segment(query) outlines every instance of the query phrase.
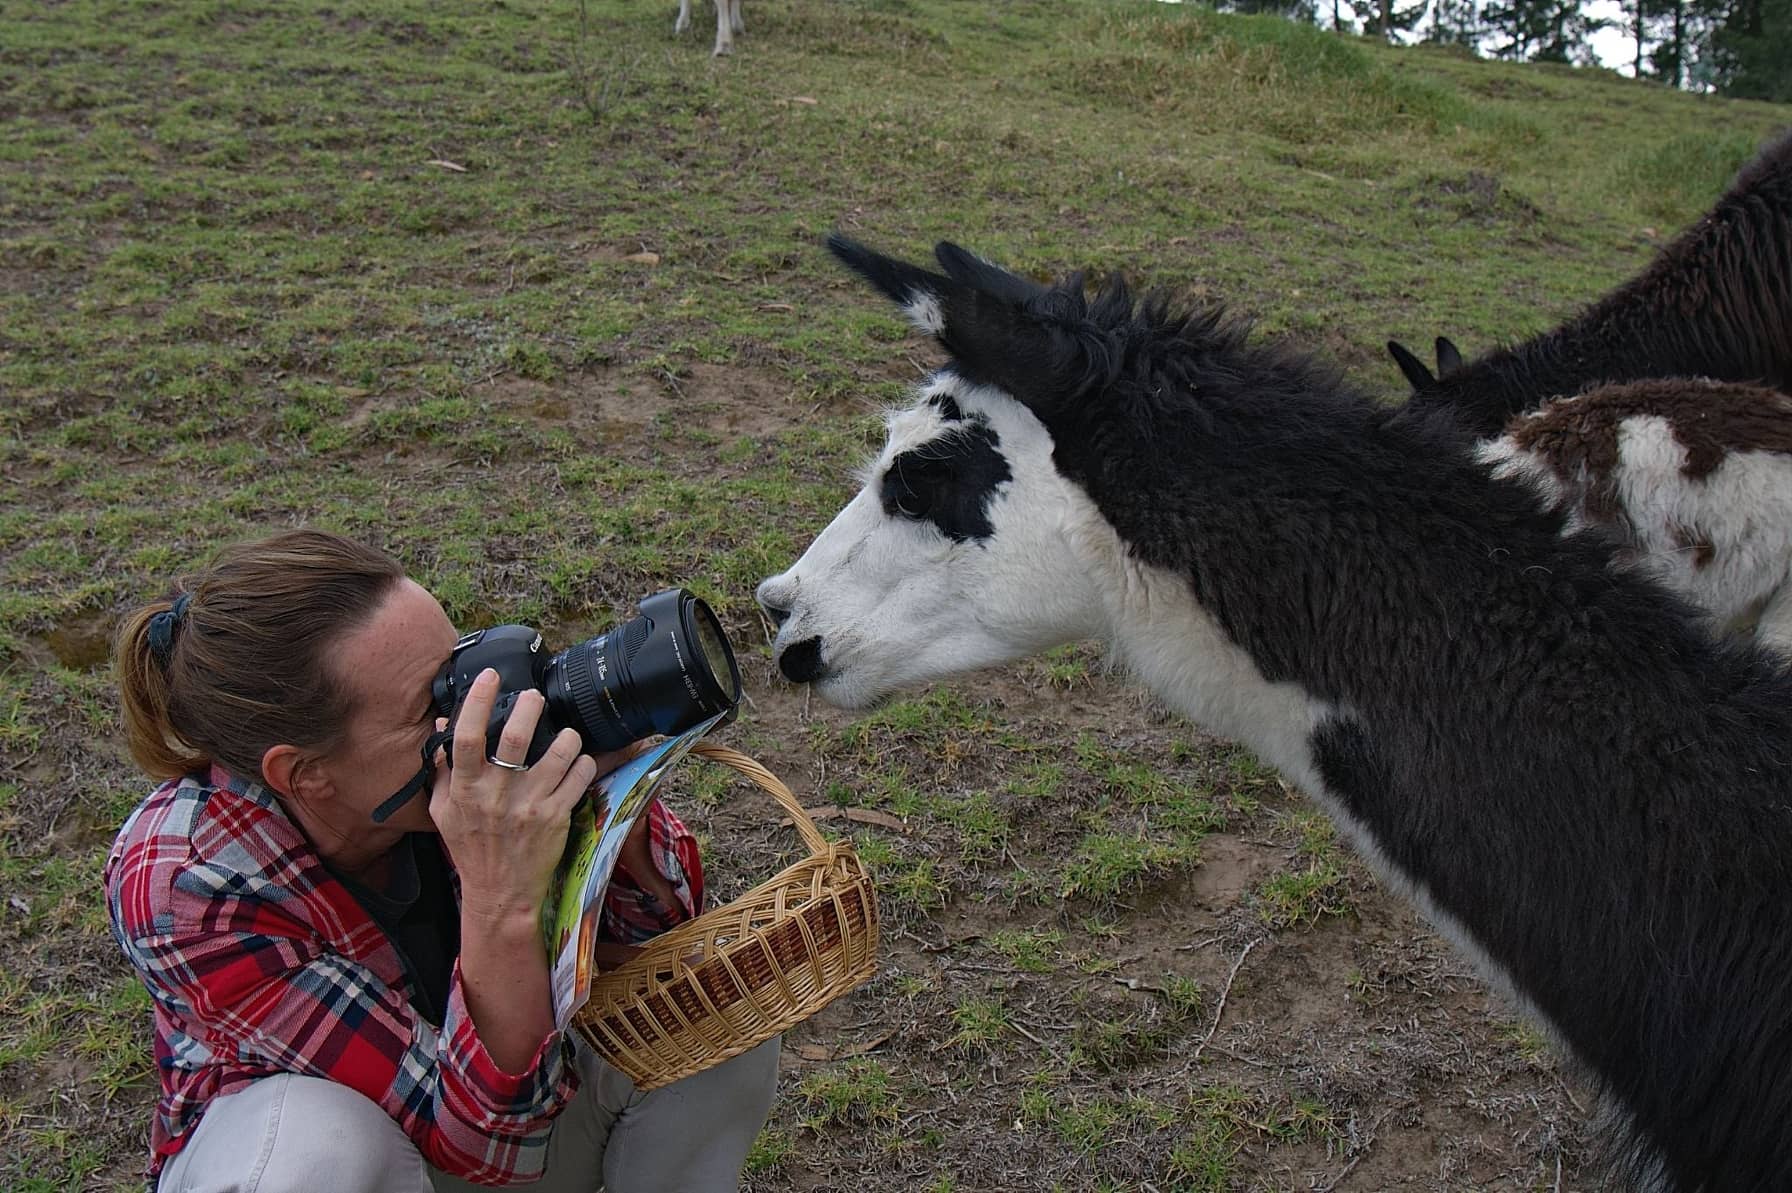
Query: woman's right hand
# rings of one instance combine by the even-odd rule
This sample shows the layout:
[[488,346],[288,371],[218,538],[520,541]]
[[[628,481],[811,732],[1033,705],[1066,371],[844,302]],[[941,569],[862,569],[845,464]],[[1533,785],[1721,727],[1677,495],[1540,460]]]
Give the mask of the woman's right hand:
[[[535,923],[554,868],[563,853],[574,806],[598,775],[598,762],[582,753],[578,732],[563,728],[544,755],[524,772],[493,765],[486,758],[486,727],[500,687],[496,672],[487,668],[472,683],[458,717],[453,743],[453,768],[438,766],[431,798],[430,813],[461,880],[462,916],[494,924]],[[521,692],[502,732],[495,758],[521,764],[546,702],[540,691]]]

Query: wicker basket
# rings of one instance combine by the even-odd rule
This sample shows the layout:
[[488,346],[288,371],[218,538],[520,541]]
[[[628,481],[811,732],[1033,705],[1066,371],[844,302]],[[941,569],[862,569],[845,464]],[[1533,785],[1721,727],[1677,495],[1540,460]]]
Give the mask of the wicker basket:
[[870,877],[849,842],[829,843],[787,787],[758,762],[726,746],[699,741],[691,752],[733,768],[767,792],[788,812],[811,855],[727,905],[709,911],[645,943],[630,962],[593,978],[589,999],[573,1018],[577,1031],[643,1092],[695,1074],[751,1049],[814,1014],[873,975],[877,967],[878,910]]

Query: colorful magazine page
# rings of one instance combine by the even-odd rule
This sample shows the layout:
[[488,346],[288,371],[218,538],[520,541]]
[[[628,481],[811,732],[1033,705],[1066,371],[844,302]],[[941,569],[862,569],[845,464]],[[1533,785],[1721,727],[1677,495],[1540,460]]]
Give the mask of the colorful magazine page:
[[654,746],[597,781],[591,795],[575,808],[571,833],[542,909],[543,930],[551,965],[551,986],[557,1026],[564,1028],[589,996],[593,967],[593,949],[603,910],[603,898],[622,845],[662,778],[693,744],[716,726],[726,714],[721,714]]

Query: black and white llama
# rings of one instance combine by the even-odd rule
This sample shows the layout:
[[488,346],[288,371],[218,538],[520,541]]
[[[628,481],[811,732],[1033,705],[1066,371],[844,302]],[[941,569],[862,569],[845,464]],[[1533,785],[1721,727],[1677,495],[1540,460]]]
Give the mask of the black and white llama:
[[1407,351],[1394,354],[1416,389],[1407,407],[1416,413],[1448,410],[1478,437],[1497,435],[1509,418],[1557,396],[1572,395],[1598,384],[1653,378],[1700,377],[1792,389],[1792,133],[1769,144],[1740,173],[1716,204],[1661,252],[1648,268],[1558,327],[1515,346],[1501,348],[1449,370],[1442,364],[1435,378]]
[[1617,562],[1607,537],[1579,531],[1524,479],[1499,477],[1441,422],[1405,419],[1342,387],[1335,373],[1282,348],[1255,345],[1220,313],[1177,314],[1158,302],[1135,303],[1119,281],[1087,299],[1079,276],[1048,290],[942,244],[937,273],[835,239],[833,252],[906,310],[951,356],[890,427],[865,486],[788,571],[763,581],[757,595],[779,627],[774,654],[783,673],[843,707],[867,707],[900,689],[1081,639],[1101,638],[1145,685],[1207,730],[1245,742],[1324,806],[1359,850],[1525,1005],[1596,1078],[1613,1112],[1623,1180],[1669,1189],[1792,1188],[1792,680],[1765,652],[1712,639],[1678,598]]

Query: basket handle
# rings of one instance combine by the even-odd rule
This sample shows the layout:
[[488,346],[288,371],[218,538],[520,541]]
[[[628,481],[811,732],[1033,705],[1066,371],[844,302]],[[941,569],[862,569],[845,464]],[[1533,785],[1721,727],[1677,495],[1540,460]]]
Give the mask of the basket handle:
[[789,815],[800,836],[813,854],[825,854],[832,846],[789,788],[769,770],[754,759],[730,747],[714,742],[700,741],[693,744],[690,752],[731,768],[752,781],[770,795]]

